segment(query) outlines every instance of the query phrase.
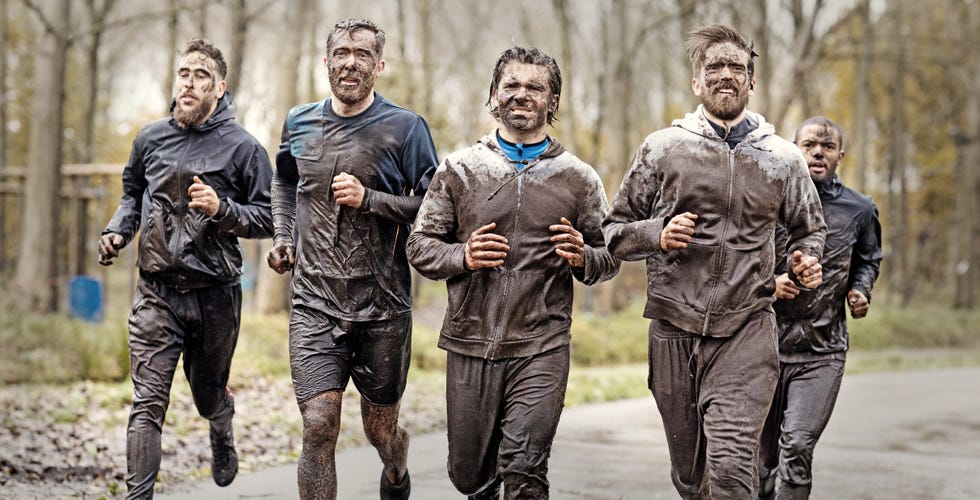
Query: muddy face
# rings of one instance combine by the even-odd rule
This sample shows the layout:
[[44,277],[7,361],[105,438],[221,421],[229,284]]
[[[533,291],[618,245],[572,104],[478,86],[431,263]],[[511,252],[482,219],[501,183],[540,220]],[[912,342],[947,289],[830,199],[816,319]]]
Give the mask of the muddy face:
[[824,125],[812,124],[804,127],[797,135],[796,143],[802,152],[806,160],[811,178],[815,184],[821,184],[833,180],[837,168],[845,153],[840,148],[840,140],[835,130]]
[[225,87],[225,82],[221,80],[222,76],[218,73],[218,67],[215,61],[201,52],[192,52],[182,57],[179,61],[174,90],[176,105],[173,112],[174,118],[182,129],[203,123],[216,107],[217,101],[224,93]]
[[705,52],[702,68],[693,82],[694,93],[701,98],[705,111],[720,120],[731,121],[738,117],[745,108],[752,93],[752,80],[748,74],[749,54],[732,43],[720,43],[709,47]]
[[375,81],[382,68],[382,62],[375,48],[376,42],[374,34],[367,30],[362,29],[355,31],[353,35],[346,33],[340,35],[334,42],[325,60],[332,92],[335,98],[347,105],[354,105],[366,99],[371,95]]
[[512,61],[506,65],[502,72],[500,82],[495,90],[493,100],[498,113],[501,125],[522,134],[543,130],[547,124],[547,117],[557,106],[558,96],[551,94],[548,69],[543,66]]

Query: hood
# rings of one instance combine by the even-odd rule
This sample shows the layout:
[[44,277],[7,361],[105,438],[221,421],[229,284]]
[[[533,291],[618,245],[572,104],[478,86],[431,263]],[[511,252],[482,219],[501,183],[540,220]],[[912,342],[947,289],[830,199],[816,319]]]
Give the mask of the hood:
[[[556,139],[548,135],[549,146],[538,158],[542,159],[553,158],[558,156],[565,152],[564,146]],[[499,145],[496,138],[496,131],[483,135],[477,142],[487,147],[498,154],[506,158],[506,154]]]
[[[723,140],[714,129],[711,125],[706,116],[702,105],[698,105],[695,111],[686,114],[683,118],[677,119],[672,122],[672,126],[681,128],[688,131],[712,140],[719,141]],[[766,149],[760,147],[759,143],[769,137],[775,135],[775,128],[772,124],[768,123],[762,115],[751,111],[745,110],[745,118],[759,124],[754,131],[750,132],[745,141],[759,149]]]
[[[233,97],[230,91],[226,90],[222,98],[220,98],[214,111],[201,125],[191,127],[187,130],[202,131],[207,131],[215,128],[227,121],[235,119],[235,109],[233,103]],[[173,117],[173,112],[176,106],[176,98],[172,98],[169,109],[170,115],[169,123],[175,128],[179,128]]]

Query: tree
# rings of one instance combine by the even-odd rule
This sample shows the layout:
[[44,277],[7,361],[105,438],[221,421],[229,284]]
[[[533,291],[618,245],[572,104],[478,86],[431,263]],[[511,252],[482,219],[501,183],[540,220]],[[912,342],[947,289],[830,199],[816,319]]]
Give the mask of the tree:
[[38,38],[34,77],[35,87],[29,145],[29,163],[25,183],[21,217],[21,235],[19,243],[18,261],[14,284],[17,308],[22,312],[54,312],[57,307],[56,251],[55,246],[60,210],[61,175],[60,171],[63,137],[64,80],[69,39],[70,0],[50,0],[38,6],[28,0],[27,4],[44,28],[38,31]]

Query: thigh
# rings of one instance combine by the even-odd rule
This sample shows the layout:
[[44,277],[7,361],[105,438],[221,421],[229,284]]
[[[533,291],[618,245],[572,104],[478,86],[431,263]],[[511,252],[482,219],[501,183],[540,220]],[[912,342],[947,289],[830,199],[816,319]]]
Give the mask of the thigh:
[[316,396],[332,390],[344,391],[350,378],[350,365],[354,354],[350,345],[348,332],[343,329],[339,321],[329,315],[313,309],[301,306],[294,306],[290,315],[289,338],[289,347],[291,374],[297,401],[302,403]]
[[786,393],[786,407],[782,426],[783,432],[813,443],[819,438],[828,423],[837,399],[844,370],[844,360],[822,360],[793,365],[793,375],[788,381]]
[[373,405],[380,406],[394,405],[399,402],[405,389],[411,356],[411,335],[412,323],[411,316],[389,320],[358,323],[351,327],[351,341],[355,355],[351,362],[351,375],[355,385],[363,398]]
[[469,495],[478,492],[495,479],[497,466],[497,453],[501,436],[499,422],[504,391],[505,367],[503,363],[447,352],[447,386],[446,390],[448,442],[449,453],[448,468],[450,479],[461,493]]
[[182,321],[175,312],[175,307],[181,307],[179,294],[156,281],[140,278],[138,282],[133,305],[128,321],[129,325],[130,372],[134,386],[134,407],[153,402],[162,404],[162,408],[154,416],[162,421],[163,415],[168,404],[173,375],[184,346],[184,334]]
[[562,411],[569,370],[569,347],[565,346],[544,353],[525,358],[507,360],[507,370],[501,426],[502,436],[499,452],[499,461],[508,497],[537,498],[548,493],[547,472],[550,452]]
[[186,292],[190,310],[185,312],[186,322],[188,331],[184,351],[184,371],[194,393],[224,391],[228,381],[231,363],[237,343],[240,323],[241,305],[241,290],[238,284],[229,286],[207,288]]

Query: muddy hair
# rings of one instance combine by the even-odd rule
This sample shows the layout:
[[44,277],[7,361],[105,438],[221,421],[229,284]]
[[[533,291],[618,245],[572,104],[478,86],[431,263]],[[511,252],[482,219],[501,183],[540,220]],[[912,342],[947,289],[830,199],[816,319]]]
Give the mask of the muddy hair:
[[180,54],[181,58],[193,52],[198,52],[203,54],[213,60],[217,66],[217,71],[221,76],[215,80],[223,80],[227,73],[227,64],[220,50],[209,40],[198,37],[194,37],[187,41],[184,49]]
[[352,18],[336,23],[327,37],[326,46],[326,52],[329,55],[335,42],[340,35],[345,33],[352,38],[355,32],[362,29],[369,31],[375,35],[375,51],[380,60],[383,53],[385,42],[385,32],[373,22],[363,19]]
[[835,132],[837,136],[839,150],[843,152],[844,150],[844,140],[842,132],[838,125],[833,121],[825,116],[814,116],[804,120],[798,127],[794,136],[794,142],[798,144],[800,134],[805,127],[813,125],[829,128]]
[[759,55],[754,52],[754,42],[750,39],[746,38],[730,26],[716,23],[699,27],[689,32],[684,44],[692,65],[693,72],[696,76],[703,68],[705,54],[709,47],[721,43],[732,43],[749,55],[749,61],[747,65],[748,80],[752,80],[754,73],[754,59]]
[[[491,115],[495,118],[499,118],[499,111],[492,103],[494,92],[499,84],[503,70],[509,62],[516,61],[521,63],[542,66],[549,70],[549,80],[550,94],[561,96],[562,80],[560,69],[554,58],[538,48],[515,46],[504,51],[498,59],[495,65],[489,89],[489,95],[486,104],[489,108]],[[554,110],[549,110],[546,124],[551,125],[558,120],[558,101],[555,105]]]

